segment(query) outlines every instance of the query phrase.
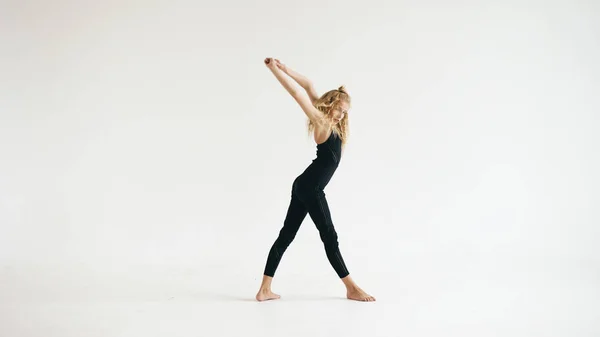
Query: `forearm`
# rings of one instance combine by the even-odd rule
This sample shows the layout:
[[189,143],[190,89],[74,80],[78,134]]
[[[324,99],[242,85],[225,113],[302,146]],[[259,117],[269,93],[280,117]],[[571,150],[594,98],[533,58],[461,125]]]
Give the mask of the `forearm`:
[[308,78],[292,69],[286,66],[285,69],[285,73],[289,76],[300,85],[303,89],[307,90],[312,84],[310,80]]
[[292,95],[293,95],[297,94],[298,90],[298,89],[294,83],[294,81],[284,73],[281,69],[277,68],[273,68],[271,69],[270,69],[282,86]]

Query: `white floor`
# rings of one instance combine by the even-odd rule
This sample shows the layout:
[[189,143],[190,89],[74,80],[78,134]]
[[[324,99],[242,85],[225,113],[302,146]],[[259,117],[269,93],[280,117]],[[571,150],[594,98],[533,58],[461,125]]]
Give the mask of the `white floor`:
[[423,253],[398,259],[398,265],[388,269],[355,263],[363,268],[353,274],[363,287],[377,297],[376,303],[362,303],[345,300],[343,288],[325,262],[319,262],[317,272],[309,273],[307,268],[293,268],[294,255],[280,267],[273,289],[283,296],[281,300],[262,303],[254,302],[253,297],[259,283],[261,261],[255,265],[214,264],[194,267],[125,265],[108,267],[60,266],[5,266],[0,269],[0,336],[6,337],[237,336],[474,336],[480,337],[503,336],[545,337],[558,336],[573,337],[600,336],[600,268],[594,262],[510,258],[491,260],[479,257],[458,261],[452,258]]

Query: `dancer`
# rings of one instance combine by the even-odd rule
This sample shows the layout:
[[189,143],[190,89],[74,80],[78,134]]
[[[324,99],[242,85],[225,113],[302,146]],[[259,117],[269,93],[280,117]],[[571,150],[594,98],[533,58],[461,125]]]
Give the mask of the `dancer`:
[[[285,65],[277,59],[267,58],[263,61],[282,85],[300,106],[308,118],[308,129],[312,134],[316,144],[317,152],[316,157],[308,167],[292,183],[291,199],[283,225],[276,240],[270,249],[264,270],[262,283],[256,297],[258,301],[279,299],[280,295],[273,293],[271,289],[272,279],[285,251],[294,238],[302,222],[308,213],[318,230],[328,259],[333,268],[346,287],[348,299],[360,301],[375,301],[374,297],[363,291],[352,279],[339,250],[337,233],[334,227],[324,190],[338,167],[348,134],[348,112],[351,100],[344,86],[326,93],[319,97],[310,81],[305,77]],[[292,80],[296,82],[306,91],[307,95],[297,89]]]

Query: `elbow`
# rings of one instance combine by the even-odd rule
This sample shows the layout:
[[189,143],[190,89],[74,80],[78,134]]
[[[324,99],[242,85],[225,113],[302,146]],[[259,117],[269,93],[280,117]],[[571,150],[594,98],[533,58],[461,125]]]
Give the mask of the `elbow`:
[[300,98],[301,94],[301,92],[295,88],[289,88],[288,91],[291,96],[295,99],[298,100]]

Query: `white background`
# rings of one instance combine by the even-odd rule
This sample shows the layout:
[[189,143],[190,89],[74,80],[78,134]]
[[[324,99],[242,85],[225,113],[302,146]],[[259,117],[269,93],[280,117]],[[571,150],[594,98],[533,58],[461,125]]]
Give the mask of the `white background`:
[[[412,2],[282,1],[4,1],[0,2],[0,334],[8,336],[40,336],[241,335],[330,336],[334,334],[382,336],[599,336],[600,330],[599,180],[600,74],[600,6],[595,1],[416,1]],[[264,57],[276,57],[312,80],[320,94],[345,84],[353,100],[350,116],[351,135],[341,165],[326,191],[344,257],[355,280],[379,301],[367,304],[344,301],[344,288],[328,263],[316,229],[308,216],[280,265],[273,286],[283,297],[282,301],[253,303],[270,246],[278,234],[288,205],[292,181],[315,156],[315,146],[306,131],[306,116],[263,64]]]

